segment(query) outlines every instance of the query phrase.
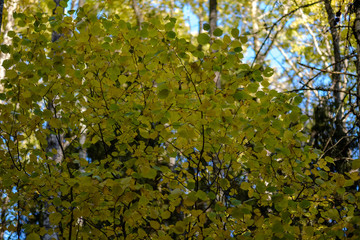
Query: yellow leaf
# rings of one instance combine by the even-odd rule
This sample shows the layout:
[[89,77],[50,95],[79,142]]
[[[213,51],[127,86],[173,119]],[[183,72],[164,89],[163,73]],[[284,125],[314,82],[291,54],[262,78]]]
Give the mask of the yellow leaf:
[[153,228],[157,230],[158,229],[160,229],[160,225],[159,222],[155,221],[150,221],[150,226]]

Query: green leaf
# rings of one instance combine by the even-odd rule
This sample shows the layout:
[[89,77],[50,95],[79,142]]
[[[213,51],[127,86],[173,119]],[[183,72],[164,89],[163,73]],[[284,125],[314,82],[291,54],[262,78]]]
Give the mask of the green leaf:
[[67,1],[60,1],[59,5],[64,8],[67,8]]
[[2,65],[5,69],[9,69],[12,65],[13,64],[11,60],[7,59],[5,60],[4,60]]
[[1,51],[4,53],[9,53],[10,51],[10,49],[8,45],[3,45],[5,44],[1,45]]
[[168,89],[164,89],[160,90],[160,92],[158,93],[158,97],[161,99],[163,99],[167,98],[170,92]]
[[28,235],[26,237],[27,240],[40,240],[41,239],[39,235],[38,234],[33,232],[34,233],[31,233]]
[[8,34],[9,37],[12,38],[16,36],[16,33],[13,31],[9,31]]
[[56,7],[56,3],[53,1],[47,1],[47,5],[49,9],[55,9]]
[[187,184],[187,188],[192,190],[193,189],[195,188],[195,182],[193,181],[189,181]]
[[58,212],[56,212],[51,214],[50,213],[49,219],[52,224],[56,225],[60,222],[62,218],[62,214]]
[[210,39],[209,35],[205,33],[201,33],[197,38],[199,44],[203,45],[207,45],[205,44],[209,43]]
[[154,179],[157,175],[157,171],[155,169],[148,167],[144,167],[143,166],[142,171],[141,173],[143,177],[150,179]]
[[274,70],[272,68],[268,67],[263,71],[263,75],[266,77],[270,77],[274,74]]
[[294,194],[295,191],[291,188],[289,187],[285,187],[284,189],[284,193],[291,195]]
[[247,37],[245,36],[241,36],[239,37],[242,44],[248,43],[247,42]]
[[201,190],[198,190],[196,194],[197,197],[202,200],[207,200],[208,198],[206,193]]
[[296,96],[294,99],[294,104],[297,105],[298,105],[302,102],[303,98],[299,96]]
[[208,23],[204,23],[203,26],[203,30],[207,31],[210,30],[210,25]]
[[176,234],[180,234],[184,233],[186,227],[186,223],[182,222],[184,221],[179,221],[177,222],[176,223],[174,229],[174,230]]
[[174,27],[175,26],[174,23],[170,22],[166,24],[165,25],[165,30],[167,31],[171,31]]
[[328,173],[322,170],[320,170],[319,173],[320,177],[325,180],[329,179],[328,178]]
[[237,52],[241,52],[242,51],[242,47],[237,47],[233,49],[235,50],[233,51]]
[[171,31],[167,32],[167,37],[171,38],[175,38],[176,37],[176,33],[174,31]]
[[359,169],[360,167],[360,159],[356,159],[351,161],[352,167],[352,169]]
[[232,37],[237,38],[239,37],[239,30],[236,28],[235,28],[231,30],[231,33]]
[[214,36],[218,36],[218,37],[222,35],[223,34],[223,30],[219,29],[221,28],[216,28],[213,33]]
[[311,206],[311,202],[307,200],[302,200],[299,205],[301,208],[306,209],[310,207]]
[[254,93],[258,90],[259,86],[259,84],[257,83],[250,83],[247,87],[247,88],[250,93]]

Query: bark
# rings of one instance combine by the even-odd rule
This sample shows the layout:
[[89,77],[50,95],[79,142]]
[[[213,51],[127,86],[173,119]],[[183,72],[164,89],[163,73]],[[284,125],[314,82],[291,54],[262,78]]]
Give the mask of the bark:
[[82,7],[84,5],[85,1],[83,0],[79,0],[78,3],[78,8]]
[[69,9],[74,10],[75,6],[76,0],[71,0],[71,8]]
[[173,17],[174,15],[174,9],[175,7],[174,0],[170,0],[170,16]]
[[337,171],[342,172],[345,163],[347,158],[351,155],[347,137],[346,135],[343,117],[344,113],[343,106],[344,93],[340,89],[345,88],[341,80],[341,74],[343,69],[341,56],[340,45],[340,33],[336,25],[336,23],[334,11],[331,5],[331,0],[324,0],[325,7],[327,14],[330,27],[330,31],[332,38],[332,42],[333,58],[334,66],[332,76],[332,81],[334,92],[334,99],[336,111],[335,112],[336,115],[335,120],[335,127],[333,137],[335,141],[334,142],[333,146],[337,145],[338,153],[333,157],[340,161],[336,163]]
[[134,10],[137,22],[137,24],[141,30],[141,25],[143,21],[142,13],[141,13],[138,2],[136,1],[138,0],[132,0],[131,2],[133,10]]
[[82,129],[81,130],[79,141],[81,147],[79,152],[79,156],[80,160],[82,158],[86,160],[87,154],[87,150],[84,146],[86,139],[87,134],[86,133],[86,127],[83,125],[81,125]]
[[210,35],[212,36],[214,31],[217,27],[217,0],[210,0],[209,9],[209,17],[210,31]]
[[334,67],[334,72],[337,72],[332,74],[332,79],[334,87],[335,107],[340,110],[339,111],[336,117],[337,127],[342,128],[342,123],[341,125],[343,113],[341,106],[342,102],[341,92],[340,94],[341,84],[341,74],[339,74],[342,70],[341,56],[340,45],[340,34],[337,28],[336,29],[335,15],[333,10],[331,6],[331,0],[324,0],[325,7],[328,17],[328,21],[330,25],[330,30],[332,37],[332,44]]
[[[6,34],[13,29],[15,22],[13,17],[13,13],[14,13],[18,6],[18,1],[16,0],[8,0],[5,4],[5,8],[7,12],[7,17],[5,24],[2,29],[3,37],[3,44],[7,45],[11,45],[12,43],[12,39]],[[10,58],[10,54],[5,54],[1,52],[0,53],[0,79],[4,79],[5,77],[5,70],[2,66],[2,65],[5,60]],[[0,3],[1,5],[1,18],[2,20],[3,10],[3,1]],[[1,93],[3,89],[1,85],[0,84],[0,91]]]
[[[217,0],[210,0],[209,5],[209,18],[210,32],[210,36],[214,36],[213,35],[214,30],[217,28]],[[221,89],[221,85],[220,72],[216,71],[214,81],[216,85],[216,88]]]
[[[356,78],[357,84],[357,89],[356,87],[357,95],[356,103],[357,107],[357,112],[356,116],[357,120],[357,125],[359,129],[360,127],[360,0],[355,0],[353,4],[354,5],[354,9],[356,16],[353,28],[353,32],[357,43],[357,47],[356,51],[357,53],[356,60],[356,64],[357,80]],[[360,134],[358,134],[358,149],[360,153]]]
[[[199,29],[198,34],[201,34],[202,33],[203,23],[203,19],[201,14],[196,15],[198,16],[199,20]],[[191,22],[189,25],[191,26]]]
[[254,36],[254,52],[257,53],[261,44],[257,36],[259,32],[259,27],[257,22],[258,22],[257,18],[258,18],[257,10],[257,6],[258,2],[259,1],[256,0],[252,1],[251,13],[252,23],[252,29]]
[[2,203],[0,215],[0,239],[4,239],[4,235],[7,224],[7,219],[6,221],[7,213],[7,206],[9,202],[9,198],[6,194],[6,197],[2,196],[4,195],[4,192],[0,192],[1,196],[1,201]]
[[0,28],[2,25],[3,11],[4,0],[0,0]]

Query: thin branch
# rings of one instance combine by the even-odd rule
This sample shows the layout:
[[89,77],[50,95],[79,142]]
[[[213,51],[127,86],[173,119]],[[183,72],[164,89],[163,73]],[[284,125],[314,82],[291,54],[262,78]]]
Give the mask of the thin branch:
[[274,29],[276,25],[280,22],[285,18],[291,15],[300,9],[312,6],[321,2],[323,1],[321,0],[316,2],[307,4],[300,6],[296,9],[293,10],[286,14],[282,16],[271,26],[269,31],[266,37],[262,43],[262,44],[259,49],[256,53],[255,57],[251,65],[252,66],[253,66],[257,58],[260,53],[260,52],[264,46],[266,42],[270,37],[270,35]]
[[311,66],[298,62],[299,65],[309,68],[313,70],[317,70],[325,73],[337,74],[341,74],[354,77],[358,77],[356,76],[358,75],[349,73],[343,72],[339,72],[331,71],[323,69],[317,68],[313,66]]

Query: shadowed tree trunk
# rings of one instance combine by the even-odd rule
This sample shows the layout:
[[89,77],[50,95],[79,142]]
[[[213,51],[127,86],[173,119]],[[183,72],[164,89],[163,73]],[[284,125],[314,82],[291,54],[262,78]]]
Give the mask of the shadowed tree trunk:
[[0,0],[0,26],[1,28],[2,24],[3,10],[4,0]]
[[[354,5],[354,9],[356,16],[353,28],[353,33],[354,33],[357,44],[356,52],[357,51],[356,65],[357,79],[356,78],[357,86],[356,90],[357,92],[357,100],[356,98],[357,112],[356,116],[357,118],[357,125],[359,129],[360,127],[360,0],[355,0],[353,4]],[[360,134],[358,134],[358,150],[360,153]]]
[[343,172],[345,163],[350,154],[350,150],[348,146],[348,140],[345,131],[343,116],[344,114],[343,105],[344,93],[340,91],[345,88],[341,80],[341,73],[343,69],[341,56],[340,43],[340,35],[339,28],[335,25],[337,25],[333,8],[332,8],[330,0],[324,0],[325,7],[328,18],[328,22],[330,26],[330,31],[332,38],[332,43],[333,57],[334,67],[333,72],[331,76],[332,80],[334,99],[334,103],[335,111],[332,113],[335,114],[335,120],[334,133],[332,137],[334,140],[332,146],[335,146],[339,150],[336,156],[331,156],[336,159],[336,171]]

